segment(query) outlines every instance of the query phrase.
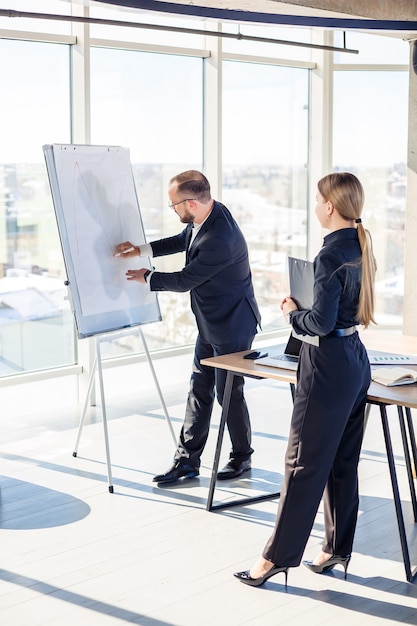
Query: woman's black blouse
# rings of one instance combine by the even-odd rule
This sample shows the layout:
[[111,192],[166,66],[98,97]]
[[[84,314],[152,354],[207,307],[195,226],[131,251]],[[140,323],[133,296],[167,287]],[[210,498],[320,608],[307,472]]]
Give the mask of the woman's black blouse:
[[334,329],[351,327],[360,323],[357,317],[361,279],[361,250],[356,227],[336,230],[324,237],[323,246],[314,260],[314,297],[312,310],[296,311],[291,314],[291,323],[295,332],[299,334],[325,336]]

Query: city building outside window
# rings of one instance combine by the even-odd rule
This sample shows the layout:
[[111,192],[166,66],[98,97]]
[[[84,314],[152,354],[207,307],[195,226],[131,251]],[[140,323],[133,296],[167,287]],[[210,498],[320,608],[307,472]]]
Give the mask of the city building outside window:
[[70,103],[69,46],[0,39],[0,184],[0,376],[73,364],[75,360],[75,337],[73,320],[64,283],[66,276],[42,148],[46,142],[70,142]]

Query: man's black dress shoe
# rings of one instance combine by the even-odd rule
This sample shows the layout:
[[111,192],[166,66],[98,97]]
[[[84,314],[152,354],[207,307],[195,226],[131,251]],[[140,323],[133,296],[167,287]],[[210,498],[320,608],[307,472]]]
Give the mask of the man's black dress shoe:
[[217,477],[218,480],[224,480],[233,479],[239,477],[244,473],[251,469],[251,463],[250,459],[248,459],[241,461],[231,458],[227,464],[223,469],[218,472]]
[[167,472],[163,474],[157,475],[153,478],[153,482],[156,482],[161,484],[165,483],[174,482],[180,478],[193,478],[199,476],[199,469],[190,465],[183,463],[180,461],[175,461],[171,468]]

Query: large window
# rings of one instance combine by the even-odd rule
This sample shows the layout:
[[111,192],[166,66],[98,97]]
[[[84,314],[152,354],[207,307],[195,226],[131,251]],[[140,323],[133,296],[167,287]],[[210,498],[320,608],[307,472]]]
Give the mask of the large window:
[[[71,23],[66,21],[58,21],[43,19],[33,19],[22,17],[0,17],[0,28],[11,29],[15,28],[21,31],[33,31],[65,34],[69,35],[71,31]],[[0,0],[0,8],[2,9],[26,12],[35,12],[45,14],[51,14],[68,15],[70,12],[70,3],[59,0],[30,0]]]
[[45,369],[74,363],[75,357],[73,318],[66,299],[67,292],[63,282],[66,278],[42,149],[43,143],[70,142],[69,53],[68,46],[16,41],[0,40],[0,204],[0,376],[31,370]]
[[337,51],[334,55],[334,62],[337,64],[354,64],[358,65],[363,64],[372,64],[376,66],[383,64],[401,64],[408,65],[409,43],[400,37],[381,36],[380,34],[361,33],[353,31],[343,32],[338,30],[334,35],[334,42],[336,46],[344,47],[344,39],[348,48],[358,50],[358,54],[348,54]]
[[[377,305],[376,318],[379,323],[400,325],[402,320],[404,281],[405,226],[408,101],[408,78],[409,44],[403,39],[351,32],[347,36],[347,45],[360,50],[358,55],[335,54],[336,69],[334,76],[333,165],[335,169],[354,171],[364,184],[366,198],[364,212],[364,223],[372,233],[378,268],[376,287]],[[368,70],[370,63],[374,65],[373,71]]]
[[[203,60],[196,58],[182,56],[93,48],[91,57],[92,142],[96,144],[117,144],[130,148],[131,159],[146,236],[149,241],[180,232],[184,227],[179,221],[175,213],[168,209],[168,181],[175,173],[192,168],[202,169],[203,137]],[[193,341],[195,333],[195,323],[190,310],[189,294],[159,293],[159,299],[163,322],[147,326],[146,332],[149,348],[154,349],[188,344]],[[181,268],[185,261],[183,254],[154,259],[154,266],[161,271],[174,271]],[[117,344],[116,353],[124,353],[143,348],[136,341],[130,340]]]
[[[359,49],[359,55],[335,54],[322,73],[322,56],[305,48],[228,37],[213,51],[214,36],[99,24],[73,27],[72,22],[24,18],[18,22],[2,16],[0,26],[0,116],[0,376],[76,363],[76,334],[64,283],[66,275],[41,145],[72,142],[71,127],[78,142],[129,147],[145,233],[148,241],[178,233],[183,226],[168,206],[167,186],[171,176],[190,167],[213,172],[222,163],[222,200],[234,215],[247,238],[256,293],[266,331],[285,327],[278,305],[288,290],[287,256],[310,257],[308,233],[314,231],[310,194],[309,141],[314,154],[322,153],[316,169],[329,162],[327,136],[332,138],[332,168],[353,170],[364,183],[366,195],[364,223],[372,232],[378,264],[377,285],[377,321],[402,324],[406,173],[408,78],[408,44],[398,38],[348,32],[346,46]],[[90,16],[142,21],[153,25],[204,28],[273,39],[308,42],[312,34],[309,29],[230,24],[195,23],[193,19],[133,12],[111,5],[89,7]],[[163,321],[146,326],[145,333],[150,350],[193,344],[196,331],[188,294],[165,293],[158,294]],[[36,11],[82,15],[82,3],[72,0],[38,0]],[[105,344],[105,356],[124,355],[143,351],[133,335],[122,341]],[[333,99],[333,124],[323,138],[317,109],[328,96]],[[184,266],[183,255],[154,259],[156,270],[175,271]],[[203,147],[205,114],[209,128],[222,128],[222,137]],[[316,75],[323,75],[323,98],[316,95],[321,81],[311,81],[313,99],[310,103],[310,69],[318,62]],[[32,10],[32,0],[16,0],[13,9]],[[220,88],[204,95],[204,79]],[[70,64],[70,44],[76,44],[75,63]],[[334,45],[342,45],[341,34],[334,33]],[[0,5],[7,9],[11,2],[0,0]],[[215,68],[221,67],[221,86]],[[334,79],[327,82],[327,66]]]
[[307,254],[308,98],[308,70],[235,62],[223,62],[223,199],[237,220],[246,236],[249,248],[257,298],[261,309],[264,331],[285,325],[278,305],[288,292],[287,275],[287,255],[305,258]]
[[406,177],[408,73],[391,71],[337,71],[334,77],[333,163],[335,169],[353,171],[364,184],[366,199],[363,218],[364,225],[371,231],[378,268],[376,285],[377,307],[377,322],[389,324],[401,324],[404,284]]

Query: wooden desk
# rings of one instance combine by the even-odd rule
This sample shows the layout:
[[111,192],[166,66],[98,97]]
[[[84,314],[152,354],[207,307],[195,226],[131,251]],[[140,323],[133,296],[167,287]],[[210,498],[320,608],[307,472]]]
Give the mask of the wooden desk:
[[[368,391],[368,404],[379,406],[387,455],[401,545],[407,581],[413,580],[417,573],[417,567],[412,570],[411,565],[401,500],[399,490],[394,456],[387,412],[387,406],[394,404],[397,408],[414,516],[414,521],[417,522],[417,501],[415,483],[413,476],[413,464],[417,468],[417,451],[411,413],[412,408],[417,409],[417,385],[388,387],[372,382]],[[296,372],[288,370],[260,365],[253,361],[242,359],[248,351],[201,360],[201,364],[227,370],[224,398],[206,509],[210,511],[248,504],[279,497],[279,492],[241,499],[213,505],[213,500],[225,427],[228,413],[233,379],[236,374],[248,376],[283,381],[288,383],[293,395],[296,382]],[[417,337],[406,336],[380,331],[369,330],[361,332],[361,337],[367,349],[403,354],[417,354]]]

